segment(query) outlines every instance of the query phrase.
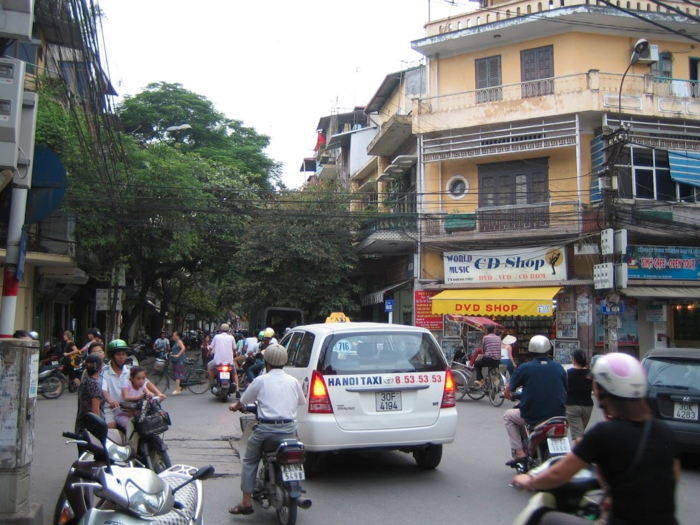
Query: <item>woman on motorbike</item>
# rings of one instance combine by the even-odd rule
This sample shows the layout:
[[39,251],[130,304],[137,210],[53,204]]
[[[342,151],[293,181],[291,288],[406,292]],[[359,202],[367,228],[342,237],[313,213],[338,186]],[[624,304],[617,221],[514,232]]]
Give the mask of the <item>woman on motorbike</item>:
[[[611,503],[611,510],[602,523],[610,525],[678,525],[675,516],[675,486],[680,476],[680,464],[675,455],[673,433],[666,424],[653,418],[645,399],[647,388],[646,374],[640,362],[632,356],[621,353],[610,353],[597,360],[592,371],[594,392],[605,415],[605,420],[590,429],[572,451],[539,475],[521,474],[514,477],[513,485],[531,490],[545,490],[557,487],[567,482],[580,470],[593,464],[597,466],[602,485],[607,488]],[[548,512],[539,523],[546,525],[568,525],[591,523],[585,519],[558,512]]]

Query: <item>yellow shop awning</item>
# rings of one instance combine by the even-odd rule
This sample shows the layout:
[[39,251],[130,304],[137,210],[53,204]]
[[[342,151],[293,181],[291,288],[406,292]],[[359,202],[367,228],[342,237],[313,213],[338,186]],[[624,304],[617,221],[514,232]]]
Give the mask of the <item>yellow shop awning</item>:
[[553,298],[560,291],[560,287],[544,287],[540,288],[483,289],[468,289],[446,290],[432,297],[432,314],[452,314],[485,316],[502,315],[553,316]]

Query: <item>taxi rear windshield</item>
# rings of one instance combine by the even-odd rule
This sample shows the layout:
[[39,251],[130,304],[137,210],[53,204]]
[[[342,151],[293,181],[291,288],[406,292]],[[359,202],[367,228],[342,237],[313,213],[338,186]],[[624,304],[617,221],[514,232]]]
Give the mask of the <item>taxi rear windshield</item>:
[[364,333],[341,334],[330,337],[326,344],[322,370],[324,374],[334,374],[343,375],[361,373],[403,373],[445,371],[447,364],[440,349],[428,334],[420,333],[401,333],[395,332],[381,333]]

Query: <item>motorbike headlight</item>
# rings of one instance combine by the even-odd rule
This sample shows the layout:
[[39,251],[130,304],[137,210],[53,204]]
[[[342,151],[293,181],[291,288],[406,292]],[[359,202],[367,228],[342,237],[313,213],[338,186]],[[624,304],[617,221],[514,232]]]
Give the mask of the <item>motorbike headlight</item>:
[[165,500],[165,493],[161,491],[160,493],[148,493],[129,480],[126,484],[126,490],[129,502],[128,507],[131,511],[143,517],[149,517],[157,515],[161,509]]
[[126,463],[131,455],[131,447],[128,445],[119,445],[111,441],[107,441],[107,454],[110,459],[115,462],[120,463]]

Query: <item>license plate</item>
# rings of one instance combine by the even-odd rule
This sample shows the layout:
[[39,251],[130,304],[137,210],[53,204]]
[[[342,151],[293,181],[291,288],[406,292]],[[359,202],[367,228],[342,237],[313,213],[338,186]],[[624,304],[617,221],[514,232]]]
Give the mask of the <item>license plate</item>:
[[220,379],[230,379],[230,372],[220,372]]
[[698,404],[684,403],[674,403],[674,419],[691,420],[699,420],[698,409]]
[[402,411],[401,392],[375,392],[376,408],[377,412],[392,411]]
[[568,438],[547,438],[548,446],[549,450],[551,454],[565,454],[571,451],[570,443]]
[[300,481],[305,480],[305,473],[304,468],[302,464],[295,464],[291,465],[281,465],[282,480],[286,482],[291,481]]

